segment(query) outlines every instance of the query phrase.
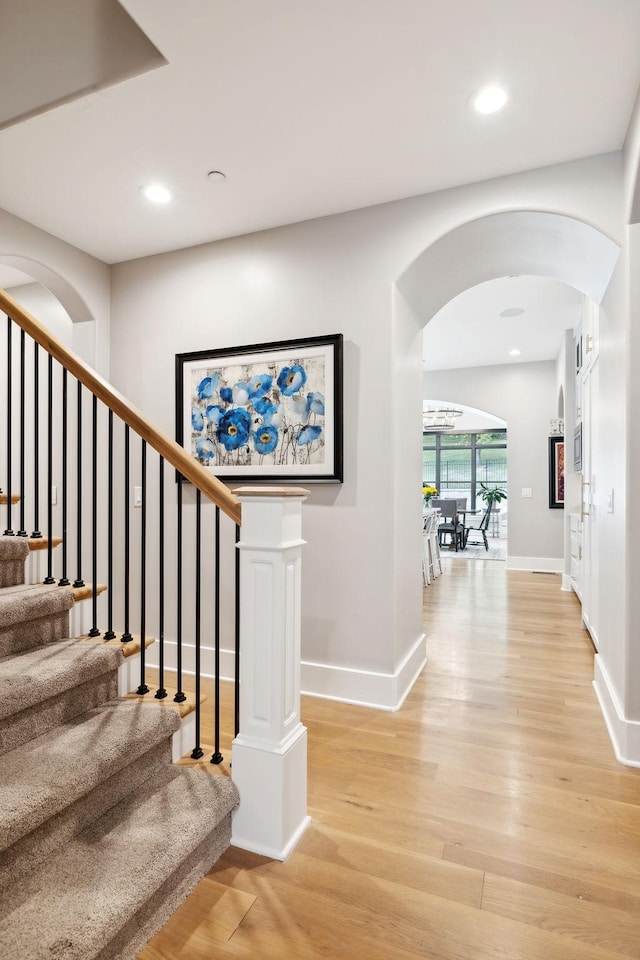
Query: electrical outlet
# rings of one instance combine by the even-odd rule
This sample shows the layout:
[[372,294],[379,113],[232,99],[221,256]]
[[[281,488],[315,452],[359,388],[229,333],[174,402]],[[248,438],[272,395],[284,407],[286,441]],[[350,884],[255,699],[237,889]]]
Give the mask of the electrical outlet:
[[142,486],[134,486],[134,494],[133,503],[134,507],[142,507]]

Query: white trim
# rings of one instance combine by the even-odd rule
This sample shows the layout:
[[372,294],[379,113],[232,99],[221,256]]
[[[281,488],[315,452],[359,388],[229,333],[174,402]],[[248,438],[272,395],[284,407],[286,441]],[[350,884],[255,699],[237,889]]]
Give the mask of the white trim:
[[563,558],[545,557],[524,557],[508,556],[506,562],[506,570],[518,570],[535,572],[539,571],[544,572],[561,574],[563,572],[564,562]]
[[306,695],[356,704],[389,711],[395,711],[399,709],[419,676],[426,662],[425,634],[421,634],[414,643],[397,669],[391,674],[305,661],[301,663],[301,692]]
[[596,654],[594,658],[594,670],[595,674],[593,684],[616,757],[620,763],[633,767],[640,767],[640,721],[626,719],[618,699],[616,692],[606,671],[601,655]]
[[[398,711],[427,662],[424,646],[425,635],[421,633],[394,674],[389,674],[306,661],[301,663],[302,689],[303,694],[320,698],[352,703],[389,711]],[[233,682],[235,674],[235,651],[220,649],[220,680]],[[195,646],[190,643],[183,643],[183,655],[182,668],[185,675],[195,674]],[[165,669],[175,671],[177,648],[176,641],[165,639]],[[154,644],[146,651],[146,661],[149,666],[158,667],[159,644]],[[201,656],[204,663],[213,662],[214,650],[206,645],[201,647]],[[201,673],[201,677],[212,678],[212,674],[205,669]]]
[[565,592],[572,592],[573,588],[572,582],[570,574],[562,573],[562,581],[561,590]]

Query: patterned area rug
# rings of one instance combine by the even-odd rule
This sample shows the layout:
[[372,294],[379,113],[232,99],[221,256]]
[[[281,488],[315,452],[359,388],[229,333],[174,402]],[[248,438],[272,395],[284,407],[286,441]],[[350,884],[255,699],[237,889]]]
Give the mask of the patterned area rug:
[[506,561],[507,557],[507,542],[506,538],[496,538],[488,537],[489,549],[486,551],[483,543],[473,543],[469,542],[467,546],[464,550],[456,552],[444,548],[441,552],[443,559],[452,558],[470,560],[491,560]]

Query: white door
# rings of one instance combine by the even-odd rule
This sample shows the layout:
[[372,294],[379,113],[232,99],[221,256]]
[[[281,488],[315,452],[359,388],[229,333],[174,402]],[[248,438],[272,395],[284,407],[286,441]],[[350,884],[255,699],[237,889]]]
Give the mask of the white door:
[[597,356],[585,373],[582,385],[583,440],[582,505],[582,613],[583,621],[593,640],[594,644],[598,649],[599,596],[598,589],[599,578],[598,573],[599,498],[598,483],[598,423],[596,399],[598,395],[599,375],[599,364]]

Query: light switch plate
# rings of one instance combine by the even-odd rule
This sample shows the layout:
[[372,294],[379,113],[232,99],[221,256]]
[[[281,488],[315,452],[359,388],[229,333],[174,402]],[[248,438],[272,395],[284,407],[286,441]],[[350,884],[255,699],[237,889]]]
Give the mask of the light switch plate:
[[134,486],[134,496],[133,503],[134,507],[141,507],[142,503],[142,486]]
[[522,495],[521,493],[522,498],[532,498],[532,488],[522,488]]

